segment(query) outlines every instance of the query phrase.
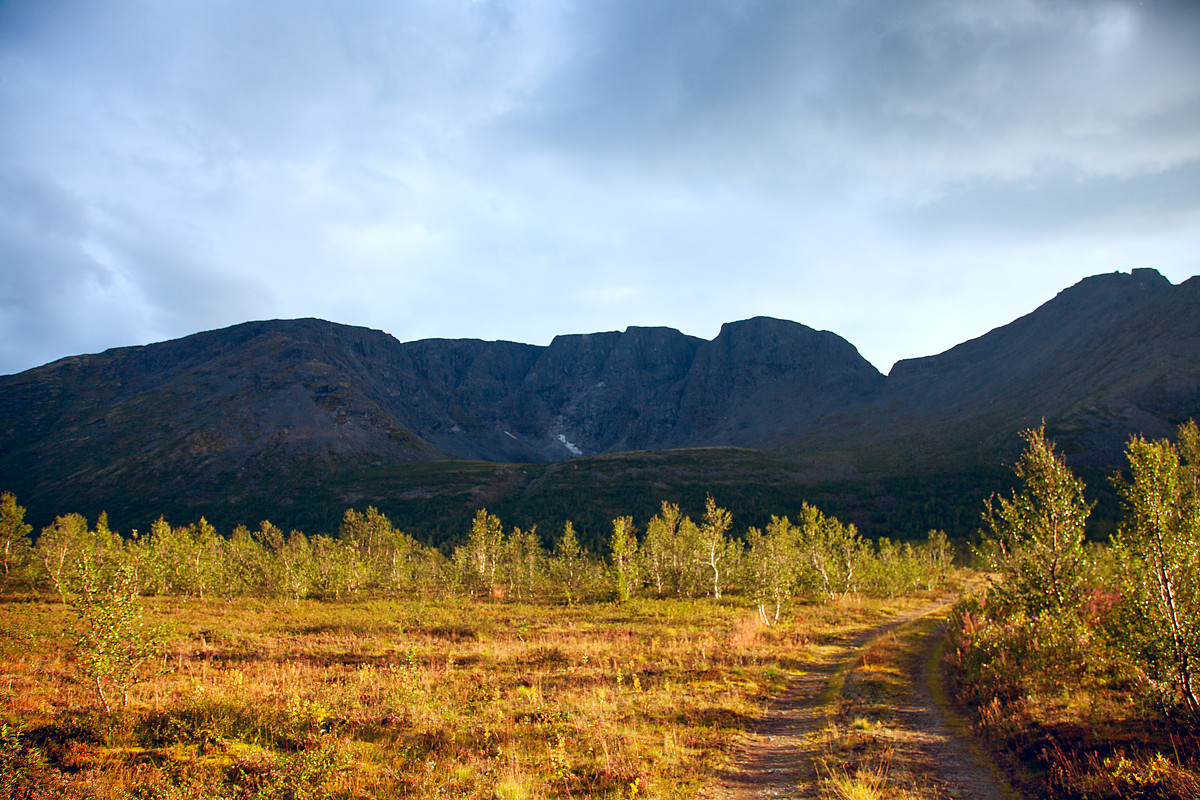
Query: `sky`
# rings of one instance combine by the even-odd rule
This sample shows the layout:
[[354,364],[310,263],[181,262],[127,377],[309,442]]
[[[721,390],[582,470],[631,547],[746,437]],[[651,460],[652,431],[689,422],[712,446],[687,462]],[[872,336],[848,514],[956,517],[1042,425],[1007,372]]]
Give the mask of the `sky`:
[[934,354],[1016,319],[1088,275],[1153,267],[1176,284],[1200,272],[1200,4],[1190,0],[826,0],[541,0],[286,0],[0,0],[0,375],[18,372],[65,356],[164,340],[254,319],[313,317],[385,330],[403,341],[433,337],[548,343],[556,335],[664,325],[711,340],[725,323],[764,314],[834,331],[886,374],[895,360]]

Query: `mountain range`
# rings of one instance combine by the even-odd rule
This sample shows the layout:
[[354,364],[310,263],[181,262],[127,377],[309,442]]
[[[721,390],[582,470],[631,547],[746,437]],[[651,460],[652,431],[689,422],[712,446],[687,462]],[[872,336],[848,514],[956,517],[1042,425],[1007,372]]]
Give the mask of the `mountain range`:
[[[746,448],[767,453],[795,485],[922,472],[951,473],[994,466],[1019,450],[1018,431],[1044,422],[1074,464],[1115,469],[1129,435],[1168,436],[1181,421],[1200,414],[1200,277],[1174,285],[1154,270],[1139,269],[1087,278],[1020,319],[939,355],[898,362],[885,377],[840,336],[792,322],[762,317],[726,324],[711,342],[655,326],[557,337],[547,346],[463,339],[402,342],[380,331],[311,319],[251,322],[172,341],[71,357],[14,375],[0,376],[0,488],[16,492],[36,515],[114,503],[139,524],[156,510],[220,508],[234,519],[244,498],[278,497],[284,508],[307,492],[324,491],[328,502],[348,504],[373,495],[370,474],[431,474],[422,464],[548,465],[622,453],[700,448]],[[482,490],[462,494],[466,506],[488,499]]]

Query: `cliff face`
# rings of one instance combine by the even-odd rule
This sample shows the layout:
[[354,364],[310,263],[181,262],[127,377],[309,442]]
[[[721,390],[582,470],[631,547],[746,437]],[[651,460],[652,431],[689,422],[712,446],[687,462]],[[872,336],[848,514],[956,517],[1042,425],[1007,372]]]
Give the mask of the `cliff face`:
[[36,484],[43,489],[85,479],[95,485],[133,480],[186,485],[194,478],[287,468],[326,469],[450,458],[540,462],[611,451],[718,444],[768,446],[785,431],[805,429],[827,410],[860,402],[882,382],[882,377],[843,339],[789,322],[759,319],[726,325],[711,343],[663,327],[558,337],[547,347],[469,340],[430,340],[402,343],[381,332],[313,320],[254,322],[158,344],[67,359],[0,380],[0,476],[5,486]]
[[690,442],[676,441],[675,446],[737,444],[767,449],[816,427],[819,419],[834,410],[859,407],[874,398],[884,383],[883,376],[857,353],[856,348],[834,334],[768,318],[759,318],[723,326],[717,338],[700,348],[680,397],[681,428],[689,433]]
[[772,449],[861,473],[905,470],[921,465],[995,464],[1016,441],[1016,431],[1044,421],[1074,459],[1092,464],[1116,464],[1130,432],[1168,436],[1179,422],[1200,412],[1200,278],[1173,286],[1155,271],[1087,278],[1023,318],[937,356],[900,362],[885,379],[840,336],[767,317],[726,324],[711,342],[662,327],[556,337],[548,347],[472,340],[428,340],[404,343],[377,331],[314,320],[252,322],[169,342],[69,358],[0,380],[0,487],[24,498],[94,496],[134,486],[159,499],[270,480],[282,473],[320,482],[337,472],[451,458],[538,463],[618,451],[715,446]]

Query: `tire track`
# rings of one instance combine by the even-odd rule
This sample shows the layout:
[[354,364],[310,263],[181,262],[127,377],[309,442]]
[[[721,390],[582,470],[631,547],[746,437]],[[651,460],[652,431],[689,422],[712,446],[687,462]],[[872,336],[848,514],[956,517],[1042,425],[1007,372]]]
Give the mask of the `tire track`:
[[890,785],[902,786],[911,796],[957,800],[1013,800],[1018,797],[977,749],[967,743],[944,701],[935,664],[947,613],[955,597],[933,602],[852,637],[815,648],[812,657],[748,734],[746,744],[730,770],[722,776],[715,796],[724,800],[756,800],[760,798],[820,798],[822,779],[831,779],[832,771],[850,778],[874,757],[887,760],[876,773]]

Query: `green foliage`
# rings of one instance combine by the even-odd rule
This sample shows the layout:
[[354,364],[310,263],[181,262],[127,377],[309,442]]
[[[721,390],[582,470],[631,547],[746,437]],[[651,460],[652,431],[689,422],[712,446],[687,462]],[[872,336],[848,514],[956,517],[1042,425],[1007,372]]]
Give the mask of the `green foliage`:
[[146,626],[138,599],[138,588],[132,575],[127,570],[120,570],[103,585],[85,585],[85,591],[72,604],[72,608],[84,626],[75,643],[85,669],[106,712],[111,714],[113,693],[120,693],[123,707],[128,689],[145,679],[143,669],[160,648],[161,632]]
[[994,718],[984,719],[985,727],[1006,727],[1025,699],[1040,693],[1061,694],[1068,675],[1075,681],[1095,686],[1112,677],[1115,668],[1105,657],[1105,644],[1103,634],[1076,613],[1030,615],[1021,608],[1015,609],[990,595],[966,599],[955,606],[948,625],[949,639],[947,651],[961,700],[977,709],[992,709]]
[[765,534],[758,528],[749,528],[746,538],[747,556],[746,561],[752,594],[757,604],[759,618],[764,624],[773,625],[779,621],[783,604],[790,599],[796,587],[799,562],[798,534],[787,518],[773,517]]
[[1122,607],[1126,622],[1118,639],[1163,690],[1164,698],[1182,703],[1193,718],[1200,718],[1200,681],[1196,673],[1200,666],[1200,431],[1193,421],[1180,427],[1177,443],[1134,438],[1127,447],[1132,477],[1120,487],[1129,511],[1116,539],[1114,548],[1119,558],[1125,602]]
[[[536,525],[514,528],[507,538],[499,517],[481,508],[450,560],[397,529],[386,516],[371,505],[364,511],[346,509],[337,535],[286,532],[265,519],[253,531],[239,524],[226,540],[205,518],[187,526],[173,526],[160,516],[143,536],[134,530],[126,541],[109,529],[103,514],[92,530],[80,514],[63,515],[43,531],[36,553],[44,576],[65,601],[88,586],[102,586],[119,568],[130,575],[141,593],[152,595],[281,597],[297,602],[308,597],[342,598],[364,592],[416,595],[449,590],[479,596],[526,598],[557,594],[571,604],[606,595],[626,600],[645,589],[657,596],[695,597],[709,594],[719,600],[728,592],[753,593],[767,574],[761,552],[748,559],[745,538],[731,535],[733,515],[708,495],[700,525],[665,500],[647,525],[644,540],[639,543],[633,516],[612,519],[612,535],[605,545],[612,562],[606,565],[593,555],[573,524],[566,524],[549,558]],[[770,527],[775,562],[786,557],[786,566],[770,569],[771,579],[784,581],[767,593],[778,598],[776,618],[785,598],[803,595],[825,598],[862,589],[875,594],[903,592],[869,576],[896,575],[874,565],[875,554],[854,528],[807,505],[801,507],[803,527],[789,528],[784,542],[776,519]],[[906,556],[890,565],[904,567],[905,587],[914,586],[931,571],[915,562],[919,550],[905,544],[896,549]],[[881,554],[889,559],[893,551],[886,542]]]
[[920,557],[925,568],[924,575],[925,588],[931,591],[945,584],[948,579],[953,566],[954,550],[945,532],[940,530],[930,530],[927,535],[925,544],[921,550]]
[[129,555],[137,564],[137,577],[148,594],[178,594],[203,598],[222,582],[226,575],[226,543],[203,516],[197,523],[173,529],[162,516],[152,524],[148,537],[135,537],[130,544],[131,551]]
[[612,564],[615,575],[615,585],[618,601],[625,602],[629,600],[638,582],[638,546],[632,517],[624,516],[612,520],[613,532],[610,541],[610,549]]
[[46,576],[66,604],[71,593],[93,593],[109,583],[124,563],[124,546],[120,537],[108,528],[106,515],[101,513],[94,528],[89,528],[85,518],[78,514],[69,514],[58,517],[54,524],[44,529],[38,539],[37,552]]
[[1073,474],[1048,440],[1043,427],[1022,433],[1027,445],[1013,470],[1023,486],[1010,498],[992,498],[987,501],[984,517],[988,537],[986,556],[990,567],[1002,575],[1002,581],[995,590],[998,598],[1033,615],[1075,608],[1081,602],[1088,566],[1084,544],[1084,529],[1091,507],[1083,498],[1084,486]]
[[661,512],[649,521],[640,552],[642,570],[647,576],[657,596],[662,596],[670,589],[674,577],[678,537],[677,533],[681,517],[679,506],[663,501],[661,505]]
[[[1198,719],[1196,665],[1200,655],[1200,428],[1189,422],[1179,429],[1177,441],[1149,441],[1137,435],[1128,442],[1129,477],[1113,479],[1124,501],[1124,513],[1109,548],[1083,547],[1083,526],[1090,507],[1083,501],[1083,484],[1070,473],[1039,430],[1026,432],[1027,449],[1017,469],[1024,486],[1011,500],[988,504],[993,564],[1004,576],[980,597],[960,601],[950,619],[947,658],[961,699],[974,708],[978,726],[1007,746],[1032,753],[1040,738],[1047,767],[1045,795],[1068,797],[1192,797],[1197,778],[1173,732],[1195,726]],[[1134,747],[1134,752],[1100,756],[1089,741],[1047,740],[1047,731],[1076,731]]]
[[213,526],[202,516],[197,522],[188,526],[185,530],[186,538],[190,545],[187,574],[189,588],[201,599],[219,584],[223,576],[224,541]]
[[490,594],[493,586],[497,585],[497,574],[503,554],[504,542],[503,528],[500,520],[497,516],[489,514],[485,509],[480,509],[473,520],[467,544],[455,550],[455,562],[461,573],[463,585],[467,587],[472,596]]
[[[1084,527],[1091,507],[1084,499],[1084,489],[1040,428],[1022,433],[1026,446],[1013,471],[1021,483],[1010,498],[991,498],[985,504],[984,520],[987,528],[983,551],[989,565],[1001,577],[980,597],[958,603],[950,621],[950,660],[962,700],[980,710],[981,724],[1002,739],[1016,734],[1021,703],[1042,692],[1060,692],[1062,676],[1084,676],[1112,672],[1105,654],[1103,629],[1086,616],[1083,602],[1096,577],[1084,544]],[[945,538],[931,533],[930,549],[945,548]]]
[[40,748],[34,746],[17,730],[5,723],[0,725],[0,796],[14,800],[23,800],[49,796],[53,789],[53,780],[48,774],[46,759]]
[[298,601],[309,594],[316,571],[313,550],[308,538],[301,532],[293,530],[278,547],[276,555],[283,568],[280,589],[283,594],[291,600]]
[[704,569],[710,571],[714,599],[720,599],[723,587],[729,583],[731,573],[737,568],[742,552],[742,542],[731,542],[726,535],[732,524],[732,517],[729,511],[717,506],[712,496],[708,495],[706,499],[705,514],[697,535],[698,555]]
[[533,598],[541,583],[545,567],[546,555],[536,525],[524,530],[515,527],[505,543],[504,552],[503,571],[507,581],[509,595],[516,598]]
[[[363,587],[388,591],[417,592],[428,588],[429,555],[421,545],[409,535],[396,528],[388,517],[370,505],[363,513],[349,509],[345,512],[339,532],[339,540],[346,546],[353,549],[362,566]],[[342,554],[341,558],[344,562],[348,555]]]
[[270,563],[270,557],[260,538],[255,536],[243,525],[238,525],[232,533],[227,543],[229,575],[226,583],[228,596],[250,596],[266,594],[275,570]]
[[705,566],[701,557],[702,549],[701,529],[687,515],[680,519],[671,551],[672,562],[671,571],[677,596],[685,597],[697,597],[706,593]]
[[800,561],[797,571],[797,580],[801,590],[813,591],[822,598],[831,598],[858,590],[858,570],[862,563],[864,544],[853,524],[844,524],[835,518],[824,514],[813,506],[806,505],[802,507],[800,521],[796,529],[797,547]]
[[920,590],[932,591],[942,586],[948,579],[952,563],[952,552],[947,538],[941,531],[930,531],[926,542],[915,547],[908,543],[895,544],[883,538],[874,547],[860,538],[853,525],[846,525],[810,506],[802,507],[801,525],[793,525],[787,517],[773,517],[765,532],[753,527],[747,532],[744,574],[748,592],[756,599],[760,620],[769,625],[778,621],[783,605],[795,597],[829,599],[855,590],[874,596],[896,597]]
[[33,527],[24,521],[25,508],[17,504],[15,496],[5,491],[0,497],[0,565],[3,569],[4,585],[9,586],[23,582],[28,578],[27,571],[32,559],[33,552],[29,537]]
[[87,520],[78,514],[72,513],[57,517],[53,524],[42,530],[37,542],[37,553],[48,578],[64,603],[66,602],[77,554],[82,547],[87,534]]
[[889,597],[906,596],[921,590],[932,591],[944,585],[949,579],[953,558],[953,549],[943,531],[928,531],[925,542],[914,545],[909,542],[895,542],[883,537],[871,546],[865,545],[858,551],[860,562],[856,570],[861,591],[872,596]]
[[582,598],[587,573],[586,554],[579,542],[573,525],[569,520],[564,526],[563,533],[556,545],[550,564],[551,573],[561,586],[568,604],[578,603]]

